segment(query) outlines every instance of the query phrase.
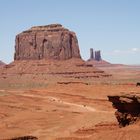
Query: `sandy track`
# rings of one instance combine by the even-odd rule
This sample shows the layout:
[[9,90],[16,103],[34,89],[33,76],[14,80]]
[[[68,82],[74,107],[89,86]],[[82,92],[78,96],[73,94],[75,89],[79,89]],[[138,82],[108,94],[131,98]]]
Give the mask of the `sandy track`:
[[109,113],[115,113],[112,111],[106,111],[98,110],[93,107],[82,104],[78,104],[65,101],[62,100],[58,98],[51,96],[43,96],[39,95],[27,94],[17,94],[15,95],[29,97],[38,98],[47,99],[52,102],[63,105],[67,105],[74,109],[75,111],[82,112],[94,112]]

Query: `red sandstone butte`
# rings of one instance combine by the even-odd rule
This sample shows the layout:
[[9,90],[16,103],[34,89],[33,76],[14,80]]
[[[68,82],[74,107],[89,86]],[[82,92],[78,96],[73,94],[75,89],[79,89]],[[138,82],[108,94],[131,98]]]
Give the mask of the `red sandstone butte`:
[[32,27],[32,28],[21,33],[16,36],[15,53],[14,59],[17,60],[34,60],[47,59],[66,60],[72,58],[81,58],[79,48],[78,41],[75,33],[65,28],[60,24],[50,24],[52,25],[40,26]]

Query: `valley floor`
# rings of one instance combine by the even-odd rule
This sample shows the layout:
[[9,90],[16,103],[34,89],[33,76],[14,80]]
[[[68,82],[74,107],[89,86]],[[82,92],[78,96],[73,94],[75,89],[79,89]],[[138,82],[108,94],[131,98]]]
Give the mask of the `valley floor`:
[[101,133],[106,132],[102,130],[118,130],[117,121],[114,115],[115,110],[113,108],[111,104],[107,99],[107,95],[113,95],[121,92],[121,94],[128,92],[139,92],[140,89],[134,85],[86,85],[79,83],[81,84],[56,85],[51,85],[44,89],[26,90],[0,90],[0,130],[1,132],[0,139],[6,139],[14,137],[24,136],[29,135],[35,136],[42,140],[69,139],[69,138],[76,139],[97,139]]
[[[0,75],[0,140],[9,139],[22,136],[34,136],[41,140],[129,140],[133,140],[140,139],[140,125],[139,123],[123,128],[118,128],[118,123],[114,115],[115,109],[114,110],[110,101],[109,103],[107,96],[112,95],[130,93],[140,93],[140,88],[136,86],[136,82],[140,82],[140,67],[130,67],[126,66],[110,67],[100,67],[98,71],[93,68],[85,68],[85,66],[78,65],[75,69],[70,66],[70,70],[66,67],[67,72],[61,72],[62,68],[59,66],[53,65],[54,72],[50,74],[49,65],[51,64],[44,64],[44,61],[41,66],[36,64],[32,64],[35,68],[36,71],[40,73],[29,73],[30,67],[28,69],[27,73],[20,73],[18,74],[14,73],[17,68],[12,65],[12,68],[10,65],[3,70]],[[104,76],[101,70],[105,71]],[[96,77],[95,74],[101,75]],[[48,73],[44,72],[48,69]],[[50,68],[52,69],[52,65]],[[75,70],[73,73],[73,69]]]

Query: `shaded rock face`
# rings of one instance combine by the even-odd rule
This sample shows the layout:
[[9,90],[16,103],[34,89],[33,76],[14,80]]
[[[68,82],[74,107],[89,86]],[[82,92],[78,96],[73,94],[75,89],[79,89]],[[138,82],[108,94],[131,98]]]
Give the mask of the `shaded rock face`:
[[78,41],[75,33],[70,31],[67,29],[66,29],[59,24],[50,24],[52,25],[42,26],[32,27],[32,28],[17,35],[16,37],[15,54],[14,59],[17,60],[26,60],[30,59],[34,60],[45,59],[51,59],[64,60],[72,58],[81,58],[78,43]]
[[123,127],[133,123],[140,119],[140,94],[136,95],[134,94],[130,95],[116,96],[108,96],[110,102],[111,101],[112,103],[114,108],[118,109],[117,110],[115,113],[115,115],[119,123],[120,127]]
[[94,60],[95,59],[94,55],[94,51],[93,48],[90,48],[90,60]]
[[138,82],[137,81],[136,86],[140,86],[140,82]]
[[38,140],[38,138],[33,136],[22,136],[24,137],[20,137],[8,139],[6,140]]
[[99,51],[95,51],[95,59],[96,61],[100,61],[101,59],[101,52]]

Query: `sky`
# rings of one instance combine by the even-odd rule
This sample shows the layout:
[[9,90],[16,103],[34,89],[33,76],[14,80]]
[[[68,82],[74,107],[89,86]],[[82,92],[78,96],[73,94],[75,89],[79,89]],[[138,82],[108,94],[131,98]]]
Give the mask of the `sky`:
[[13,59],[15,48],[15,36],[23,31],[28,29],[33,26],[42,25],[46,25],[54,23],[60,23],[65,27],[75,32],[76,32],[79,44],[81,55],[84,60],[87,60],[89,57],[89,49],[92,48],[96,50],[101,50],[102,58],[112,63],[133,64],[140,64],[140,0],[0,0],[0,60],[9,63],[14,60]]

